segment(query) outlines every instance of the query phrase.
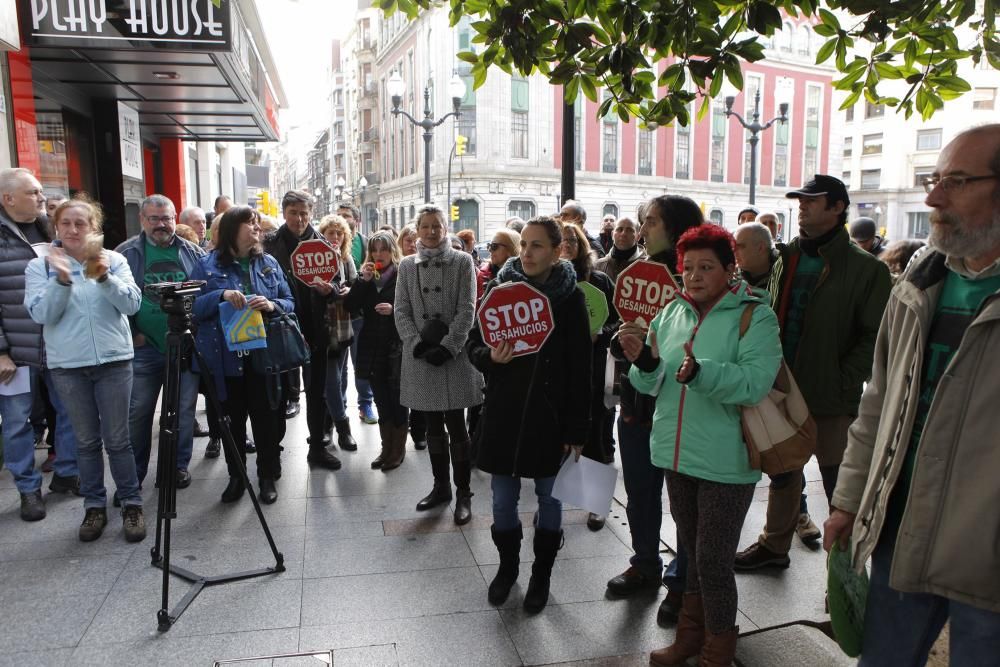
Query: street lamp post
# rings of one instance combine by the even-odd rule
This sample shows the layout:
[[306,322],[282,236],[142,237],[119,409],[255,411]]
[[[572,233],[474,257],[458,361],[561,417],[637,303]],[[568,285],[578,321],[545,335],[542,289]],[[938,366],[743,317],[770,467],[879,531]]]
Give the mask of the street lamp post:
[[388,81],[386,87],[393,105],[392,114],[397,116],[402,115],[413,124],[423,129],[424,147],[424,203],[430,203],[430,148],[434,128],[440,125],[450,116],[460,117],[459,105],[465,94],[465,84],[457,75],[453,75],[448,86],[448,90],[451,96],[454,110],[438,119],[434,119],[430,104],[430,86],[424,86],[424,118],[420,122],[404,110],[400,109],[403,94],[405,90],[405,83],[397,70],[392,75]]
[[756,156],[759,133],[769,128],[776,122],[787,123],[789,106],[788,102],[779,102],[779,109],[780,115],[762,125],[759,121],[760,117],[759,109],[760,103],[760,91],[758,87],[755,94],[752,122],[747,123],[740,114],[731,110],[735,101],[735,96],[729,94],[725,98],[725,113],[727,117],[735,116],[742,126],[751,133],[748,139],[751,148],[750,163],[749,205],[755,205],[757,171]]

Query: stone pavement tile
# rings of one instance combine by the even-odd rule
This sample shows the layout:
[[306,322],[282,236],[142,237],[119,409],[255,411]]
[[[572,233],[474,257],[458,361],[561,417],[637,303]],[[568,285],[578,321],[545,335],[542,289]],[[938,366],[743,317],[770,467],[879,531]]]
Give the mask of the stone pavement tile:
[[423,571],[418,574],[406,572],[306,580],[302,598],[302,627],[324,625],[354,621],[381,621],[387,619],[417,617],[449,613],[480,611],[490,609],[486,597],[486,585],[477,567],[464,567]]
[[[299,625],[302,581],[282,573],[249,580],[206,587],[197,597],[169,631],[169,636],[175,637],[295,627]],[[112,643],[133,642],[158,635],[155,615],[160,606],[162,572],[148,564],[148,559],[133,560],[108,596],[80,644],[91,646]],[[170,580],[170,610],[190,590],[191,583],[173,575]]]
[[[231,504],[223,504],[217,499],[205,505],[182,505],[178,499],[178,517],[172,524],[178,527],[194,527],[215,532],[232,531],[242,533],[253,531],[262,531],[258,517],[249,498],[245,495],[238,501]],[[304,526],[306,522],[307,498],[280,498],[274,505],[262,505],[262,511],[270,527],[288,525]],[[155,520],[155,504],[149,510],[147,525],[151,516]]]
[[855,660],[847,657],[840,649],[836,642],[818,629],[802,625],[794,625],[786,627],[760,632],[747,637],[741,637],[737,645],[736,658],[741,667],[799,667],[806,664],[812,667],[849,667],[856,664]]
[[106,527],[106,533],[98,540],[86,543],[80,542],[76,536],[59,539],[44,539],[48,536],[38,535],[41,539],[11,543],[0,543],[0,561],[21,561],[53,558],[55,559],[103,556],[113,554],[122,554],[129,555],[143,545],[125,542],[123,538],[114,536]]
[[[556,559],[585,558],[604,556],[621,556],[624,562],[631,553],[631,548],[625,545],[612,531],[602,530],[596,533],[591,531],[583,524],[563,526],[565,542]],[[464,530],[465,535],[478,565],[499,564],[499,557],[489,530]],[[530,524],[524,524],[524,537],[521,544],[520,558],[522,563],[533,561],[533,531]]]
[[61,667],[69,664],[74,648],[62,648],[60,649],[50,649],[9,653],[0,653],[0,667]]
[[51,594],[72,595],[88,595],[100,597],[108,593],[124,570],[131,557],[131,552],[60,558],[44,558],[40,553],[38,559],[0,562],[0,610],[5,603],[24,598],[33,599]]
[[[247,530],[235,531],[207,531],[193,526],[172,526],[171,539],[173,549],[184,548],[204,549],[224,546],[232,548],[245,548],[246,546],[267,545],[266,537],[262,529],[258,525]],[[280,551],[286,551],[289,544],[294,543],[301,545],[304,541],[307,530],[305,525],[278,525],[270,527],[272,535]],[[149,535],[153,535],[151,526]]]
[[[522,664],[497,611],[490,610],[465,613],[455,613],[370,622],[356,622],[347,617],[333,625],[314,627],[303,627],[300,632],[300,650],[375,645],[394,644],[399,665],[438,667],[457,666],[498,667]],[[485,588],[481,594],[485,602]]]
[[[134,667],[138,665],[155,665],[159,667],[190,667],[196,665],[210,665],[217,660],[296,652],[299,632],[297,628],[256,630],[249,632],[208,634],[200,636],[184,636],[176,633],[177,627],[163,634],[155,631],[155,624],[151,624],[152,631],[133,641],[79,646],[68,663],[76,667]],[[242,667],[262,666],[261,662],[236,663]]]
[[[46,504],[47,517],[40,522],[25,522],[19,518],[19,503],[12,505],[0,515],[0,543],[6,544],[38,540],[66,538],[73,538],[77,536],[79,527],[84,517],[83,498],[69,495],[47,493],[48,477],[47,475],[43,488],[43,494]],[[117,525],[118,533],[122,523],[110,506],[108,507],[109,525],[101,539],[106,539],[117,531],[112,529]]]
[[[434,533],[459,532],[463,528],[455,524],[452,515],[447,513],[433,513],[433,514],[416,519],[386,520],[382,522],[385,535],[408,535]],[[473,525],[476,520],[476,516],[466,527]]]
[[320,476],[309,476],[307,491],[309,497],[368,495],[375,495],[399,493],[413,495],[413,505],[431,489],[430,476],[413,466],[408,469],[404,460],[404,465],[391,471],[372,470],[367,464],[364,469],[341,470],[329,475]]
[[[217,576],[276,566],[276,560],[264,535],[260,535],[226,536],[220,542],[214,542],[210,539],[201,542],[187,541],[179,544],[172,541],[171,560],[173,564],[202,576]],[[303,574],[304,551],[303,542],[304,528],[299,527],[303,534],[296,540],[287,539],[275,541],[278,551],[283,555],[286,571],[276,576],[281,579],[301,579]],[[140,552],[140,558],[130,563],[130,571],[151,566],[149,557]]]
[[[559,559],[555,562],[552,572],[549,604],[566,604],[611,599],[606,597],[606,584],[609,579],[621,573],[628,565],[627,557],[600,557]],[[635,613],[640,615],[655,614],[666,589],[661,587],[628,600],[618,600],[623,604],[629,604]],[[531,563],[523,563],[520,567],[518,581],[507,601],[502,605],[503,609],[520,607],[531,575]],[[487,584],[492,580],[498,570],[498,565],[483,565],[480,569]]]
[[35,651],[44,645],[46,652],[54,649],[75,647],[84,635],[105,598],[105,594],[88,593],[64,594],[53,592],[37,595],[28,590],[17,596],[5,594],[0,598],[0,607],[3,611],[2,631],[0,635],[0,661],[5,661],[7,656],[20,651]]
[[[481,513],[479,514],[474,514],[471,521],[460,528],[464,531],[479,530],[489,530],[493,523],[493,518],[491,513]],[[564,508],[562,514],[562,522],[563,526],[585,524],[587,520],[588,514],[585,510]],[[534,515],[534,511],[520,511],[518,515],[523,526],[528,526],[532,525]]]
[[604,658],[588,659],[557,663],[551,663],[543,667],[647,667],[649,664],[649,657],[648,653],[643,653],[639,654],[634,654],[608,657]]
[[350,539],[307,539],[305,546],[304,578],[320,578],[393,572],[414,572],[416,576],[422,576],[423,571],[435,569],[475,566],[474,560],[465,538],[460,532],[418,535],[374,537]]
[[335,526],[344,522],[377,522],[396,519],[415,519],[447,512],[448,506],[442,506],[426,512],[418,512],[415,508],[417,501],[423,496],[404,493],[389,493],[376,495],[342,496],[311,498],[306,499],[308,510],[306,524],[310,526],[328,525]]
[[[390,667],[399,664],[396,646],[392,644],[376,645],[333,649],[333,664],[337,667]],[[326,654],[316,657],[303,657],[276,659],[271,662],[271,667],[318,667],[323,663],[318,661],[327,659]]]

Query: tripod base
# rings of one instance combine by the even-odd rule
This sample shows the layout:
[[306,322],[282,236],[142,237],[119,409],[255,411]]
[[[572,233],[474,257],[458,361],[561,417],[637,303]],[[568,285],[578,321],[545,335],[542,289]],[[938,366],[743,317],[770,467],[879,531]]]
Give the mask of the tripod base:
[[[284,572],[286,569],[283,562],[283,554],[278,552],[276,566],[223,575],[209,576],[199,575],[186,569],[173,565],[169,565],[169,573],[191,582],[192,586],[184,596],[169,613],[164,609],[159,610],[157,616],[159,632],[167,632],[190,604],[200,593],[203,589],[210,586]],[[164,562],[162,556],[158,559],[154,558],[152,564],[156,567],[163,568]]]

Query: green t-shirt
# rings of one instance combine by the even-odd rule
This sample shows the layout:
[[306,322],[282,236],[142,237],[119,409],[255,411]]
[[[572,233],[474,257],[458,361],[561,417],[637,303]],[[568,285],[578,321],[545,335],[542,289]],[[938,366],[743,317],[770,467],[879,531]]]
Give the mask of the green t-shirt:
[[905,508],[916,461],[916,456],[928,413],[937,387],[947,367],[962,341],[965,333],[985,299],[1000,289],[1000,276],[994,276],[973,281],[950,270],[944,282],[931,325],[924,354],[923,368],[914,424],[902,469],[892,492],[887,509],[887,529],[898,530]]
[[251,294],[250,263],[250,257],[243,257],[238,259],[238,262],[241,268],[241,274],[242,290],[244,294]]
[[782,340],[783,354],[786,362],[789,366],[793,366],[799,343],[801,339],[807,307],[812,294],[817,285],[824,266],[824,260],[819,256],[813,257],[805,253],[801,253],[792,282],[788,309],[782,331]]
[[[179,247],[172,245],[164,249],[146,241],[145,249],[144,286],[160,282],[181,282],[188,278],[179,260]],[[165,338],[167,331],[167,315],[160,309],[158,297],[149,297],[144,290],[140,309],[136,316],[136,323],[139,330],[145,337],[147,342],[161,353],[165,351]]]

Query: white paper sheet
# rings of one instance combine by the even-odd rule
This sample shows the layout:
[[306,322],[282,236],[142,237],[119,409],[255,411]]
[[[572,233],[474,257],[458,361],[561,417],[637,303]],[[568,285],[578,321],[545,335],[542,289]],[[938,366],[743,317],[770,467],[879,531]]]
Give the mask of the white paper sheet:
[[22,366],[17,368],[13,379],[8,383],[0,382],[0,395],[13,396],[31,392],[30,381],[30,368],[27,366]]
[[581,508],[604,517],[609,513],[617,478],[617,470],[610,464],[603,464],[582,456],[577,462],[571,454],[564,463],[557,474],[552,493],[554,497],[565,503]]

